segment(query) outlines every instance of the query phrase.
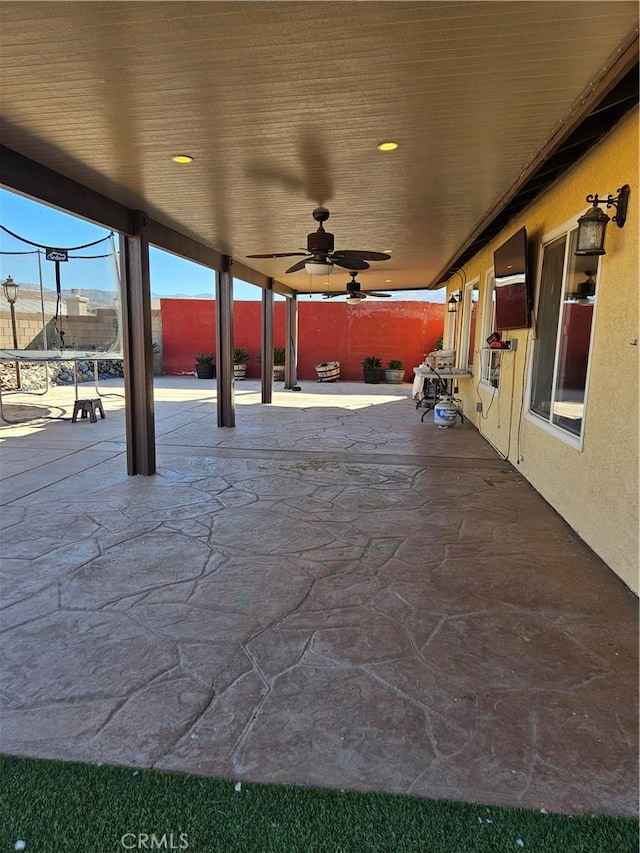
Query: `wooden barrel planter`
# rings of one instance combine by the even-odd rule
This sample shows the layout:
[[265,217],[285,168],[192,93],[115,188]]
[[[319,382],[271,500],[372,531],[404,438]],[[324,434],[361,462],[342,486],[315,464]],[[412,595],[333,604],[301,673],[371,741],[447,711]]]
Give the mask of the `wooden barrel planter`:
[[333,382],[338,380],[340,375],[340,361],[330,361],[328,362],[324,362],[316,365],[315,368],[319,382]]

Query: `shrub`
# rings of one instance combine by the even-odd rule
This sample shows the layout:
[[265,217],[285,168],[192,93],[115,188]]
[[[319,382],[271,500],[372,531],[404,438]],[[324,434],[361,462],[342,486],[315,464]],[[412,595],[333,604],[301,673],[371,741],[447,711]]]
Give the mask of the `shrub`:
[[362,361],[362,365],[363,369],[367,370],[380,369],[382,365],[382,362],[380,358],[375,356],[366,356]]

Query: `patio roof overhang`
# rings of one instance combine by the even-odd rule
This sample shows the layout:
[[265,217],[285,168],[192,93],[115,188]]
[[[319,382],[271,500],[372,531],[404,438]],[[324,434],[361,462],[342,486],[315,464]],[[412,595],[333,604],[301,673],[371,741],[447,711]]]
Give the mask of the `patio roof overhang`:
[[[55,3],[4,4],[0,68],[3,79],[3,185],[129,234],[135,211],[144,211],[151,243],[220,270],[222,256],[233,258],[233,276],[282,293],[315,292],[341,288],[346,275],[335,274],[329,284],[303,271],[286,276],[287,259],[248,260],[246,256],[259,251],[297,251],[315,226],[310,212],[318,203],[330,207],[337,248],[393,249],[391,261],[375,264],[362,275],[363,287],[395,290],[436,288],[598,139],[637,101],[637,6],[628,2],[491,3],[332,3],[329,22],[324,4],[310,3]],[[397,139],[400,149],[385,156],[374,149],[385,138]],[[194,155],[194,163],[179,168],[169,158],[180,151]]]

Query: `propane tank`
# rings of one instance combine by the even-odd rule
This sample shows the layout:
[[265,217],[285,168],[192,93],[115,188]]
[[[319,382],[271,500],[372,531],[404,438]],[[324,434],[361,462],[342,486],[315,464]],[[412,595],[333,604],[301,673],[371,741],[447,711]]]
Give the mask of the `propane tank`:
[[438,400],[434,408],[434,423],[441,428],[446,428],[455,426],[458,413],[458,409],[456,404],[449,395],[442,395]]

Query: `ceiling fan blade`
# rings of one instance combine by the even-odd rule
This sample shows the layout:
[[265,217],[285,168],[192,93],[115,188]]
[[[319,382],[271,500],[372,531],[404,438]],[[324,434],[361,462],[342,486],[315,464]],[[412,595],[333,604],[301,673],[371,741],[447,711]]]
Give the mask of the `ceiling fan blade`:
[[345,293],[343,292],[334,292],[330,293],[323,293],[324,297],[328,299],[337,297],[345,295]]
[[275,258],[297,256],[302,256],[308,254],[305,252],[287,252],[283,253],[276,253],[254,254],[248,255],[244,257],[251,258]]
[[348,256],[358,258],[362,260],[375,260],[379,261],[383,260],[387,260],[391,258],[389,254],[380,252],[356,250],[341,250],[334,253],[334,257]]
[[369,269],[369,264],[365,261],[350,255],[346,256],[343,252],[343,256],[337,258],[335,254],[330,255],[330,259],[338,266],[345,268],[351,271]]
[[304,268],[306,263],[312,256],[306,255],[302,260],[297,262],[287,269],[284,273],[290,273],[298,271]]
[[367,291],[367,294],[371,296],[382,298],[388,297],[392,296],[390,295],[392,294],[373,291]]

